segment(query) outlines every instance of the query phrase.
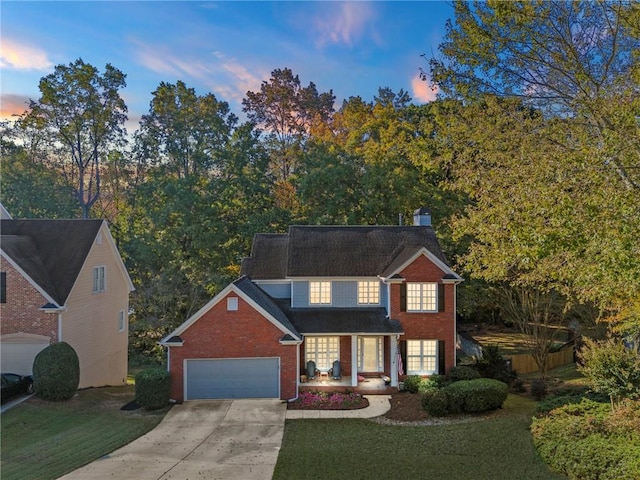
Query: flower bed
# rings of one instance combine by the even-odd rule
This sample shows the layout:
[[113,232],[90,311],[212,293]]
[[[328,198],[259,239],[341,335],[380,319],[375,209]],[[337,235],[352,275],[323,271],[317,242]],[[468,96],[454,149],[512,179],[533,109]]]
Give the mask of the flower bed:
[[300,393],[296,400],[288,403],[288,409],[292,409],[299,410],[303,409],[314,410],[345,410],[366,408],[369,404],[368,400],[361,395],[356,393],[322,392],[316,392],[308,391]]

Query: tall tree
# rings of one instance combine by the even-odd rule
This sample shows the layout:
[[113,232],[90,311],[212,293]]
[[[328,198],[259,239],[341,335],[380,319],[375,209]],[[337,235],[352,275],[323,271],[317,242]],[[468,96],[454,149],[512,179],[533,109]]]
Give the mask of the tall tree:
[[250,120],[266,132],[266,141],[272,157],[272,168],[278,181],[286,181],[295,171],[298,165],[299,156],[305,140],[315,125],[328,122],[332,116],[335,98],[332,91],[319,93],[315,84],[311,82],[304,88],[298,76],[293,74],[292,70],[285,68],[273,70],[269,81],[263,81],[259,92],[247,92],[246,97],[243,101],[243,110]]
[[67,65],[57,65],[52,73],[39,81],[40,99],[29,103],[29,110],[19,118],[24,128],[35,128],[47,137],[47,155],[57,159],[58,166],[66,181],[73,189],[74,195],[81,208],[83,218],[89,218],[91,208],[100,196],[102,163],[110,151],[121,146],[124,141],[127,108],[119,93],[120,89],[126,86],[124,74],[110,64],[106,65],[104,73],[100,73],[95,67],[79,59]]
[[136,137],[136,151],[139,160],[146,164],[157,165],[182,178],[207,174],[219,167],[232,131],[237,122],[237,117],[231,113],[227,102],[220,101],[211,93],[199,97],[193,88],[187,87],[184,82],[179,81],[175,84],[162,82],[153,93],[149,113],[143,116]]
[[443,102],[440,132],[441,141],[452,147],[442,158],[453,178],[453,187],[466,193],[472,201],[455,226],[459,238],[473,238],[464,260],[468,269],[488,281],[505,281],[546,291],[554,289],[567,296],[570,302],[594,302],[607,315],[620,315],[626,305],[637,304],[640,290],[640,246],[637,241],[640,230],[640,199],[639,191],[640,139],[637,113],[640,108],[638,23],[640,11],[634,3],[577,1],[493,2],[455,3],[455,22],[449,22],[441,51],[444,57],[431,60],[431,75],[445,95],[461,102]]

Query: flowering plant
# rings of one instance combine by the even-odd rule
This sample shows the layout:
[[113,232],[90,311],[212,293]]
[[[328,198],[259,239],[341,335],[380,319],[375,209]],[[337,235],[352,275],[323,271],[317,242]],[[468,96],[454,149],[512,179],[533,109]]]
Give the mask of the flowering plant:
[[300,393],[298,397],[295,401],[289,403],[289,408],[296,409],[333,409],[337,410],[344,409],[354,409],[368,407],[368,400],[358,393],[353,393],[309,391],[305,391]]

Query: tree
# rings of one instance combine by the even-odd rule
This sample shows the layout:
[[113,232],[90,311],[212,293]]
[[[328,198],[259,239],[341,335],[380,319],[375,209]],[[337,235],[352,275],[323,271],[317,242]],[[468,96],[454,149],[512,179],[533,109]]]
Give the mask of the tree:
[[100,196],[102,163],[111,150],[121,145],[124,141],[127,108],[118,91],[125,86],[125,75],[108,63],[102,74],[93,66],[79,59],[68,65],[57,65],[53,73],[41,79],[39,85],[41,96],[38,101],[30,100],[29,109],[20,118],[20,123],[23,127],[36,129],[46,136],[48,156],[56,158],[57,166],[67,182],[73,189],[74,195],[82,210],[82,218],[89,218],[90,210]]
[[452,175],[452,187],[467,194],[471,202],[454,226],[458,239],[472,238],[464,263],[469,270],[488,281],[509,281],[547,291],[554,288],[573,302],[594,302],[604,315],[617,320],[630,311],[626,306],[639,303],[640,282],[636,274],[639,268],[640,198],[638,194],[640,139],[637,112],[640,108],[638,23],[640,12],[636,5],[621,0],[616,2],[459,2],[455,4],[456,21],[448,23],[446,37],[440,48],[442,58],[431,60],[431,76],[449,100],[440,118],[440,140],[453,148],[442,157]]
[[315,125],[328,122],[333,112],[333,105],[335,98],[332,91],[319,93],[315,84],[311,81],[308,86],[303,87],[299,78],[288,68],[272,70],[270,81],[262,81],[260,92],[247,92],[246,97],[243,101],[243,111],[247,114],[248,118],[267,133],[266,143],[271,154],[273,172],[280,183],[286,181],[296,170],[300,153],[305,140]]
[[237,117],[230,112],[228,103],[219,100],[211,93],[199,97],[193,88],[188,88],[182,80],[174,84],[162,82],[153,93],[149,114],[143,115],[136,138],[136,149],[138,160],[146,164],[160,166],[170,173],[182,178],[213,173],[224,160],[223,156],[233,129],[237,122]]
[[621,341],[609,338],[603,341],[599,342],[585,338],[585,343],[579,354],[581,364],[577,369],[588,378],[592,388],[596,391],[609,395],[611,402],[612,410],[615,410],[622,398],[634,398],[640,396],[640,354],[626,349]]

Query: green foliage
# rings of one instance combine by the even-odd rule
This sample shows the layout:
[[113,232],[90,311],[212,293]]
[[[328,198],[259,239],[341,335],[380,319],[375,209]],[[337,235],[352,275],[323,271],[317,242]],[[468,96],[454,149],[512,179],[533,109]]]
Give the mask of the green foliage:
[[466,412],[467,413],[477,413],[497,409],[503,404],[508,395],[508,388],[504,383],[497,380],[482,378],[484,379],[462,380],[451,384],[441,390],[447,397],[447,408],[448,412],[454,414]]
[[533,397],[537,400],[542,400],[546,396],[547,392],[547,383],[544,379],[540,378],[538,379],[534,379],[531,383],[531,393]]
[[538,402],[536,406],[536,411],[538,414],[549,413],[550,411],[563,406],[571,404],[576,404],[581,403],[584,398],[599,403],[608,402],[608,397],[604,396],[601,394],[590,392],[572,392],[557,394],[546,398]]
[[403,382],[404,386],[404,390],[410,393],[418,393],[423,384],[425,380],[421,376],[417,375],[411,375],[407,376]]
[[45,400],[56,401],[71,399],[77,391],[80,377],[80,368],[78,356],[72,346],[65,342],[60,342],[51,345],[38,353],[35,358],[33,368],[34,390],[37,395]]
[[507,384],[509,384],[517,375],[510,367],[500,352],[499,347],[495,345],[489,345],[482,348],[483,356],[477,362],[477,369],[483,377],[496,379]]
[[145,407],[149,410],[155,410],[167,406],[170,398],[170,374],[166,369],[158,367],[153,367],[140,371],[135,378],[135,389],[136,401]]
[[607,394],[611,400],[612,408],[615,408],[622,398],[637,398],[640,394],[640,355],[636,352],[626,349],[621,341],[612,338],[599,342],[586,338],[579,354],[582,366],[578,365],[578,370],[587,377],[593,390]]
[[424,410],[430,415],[434,417],[441,417],[445,416],[449,413],[448,408],[448,398],[446,392],[440,390],[424,394],[421,399],[421,403]]
[[571,479],[622,479],[630,480],[640,478],[640,405],[631,403],[613,414],[608,405],[584,399],[581,403],[568,405],[554,410],[547,416],[534,418],[531,428],[534,443],[541,457],[555,471],[566,475]]
[[452,382],[456,382],[462,380],[469,380],[481,378],[480,374],[475,368],[468,366],[455,366],[451,368],[449,373],[449,377]]

